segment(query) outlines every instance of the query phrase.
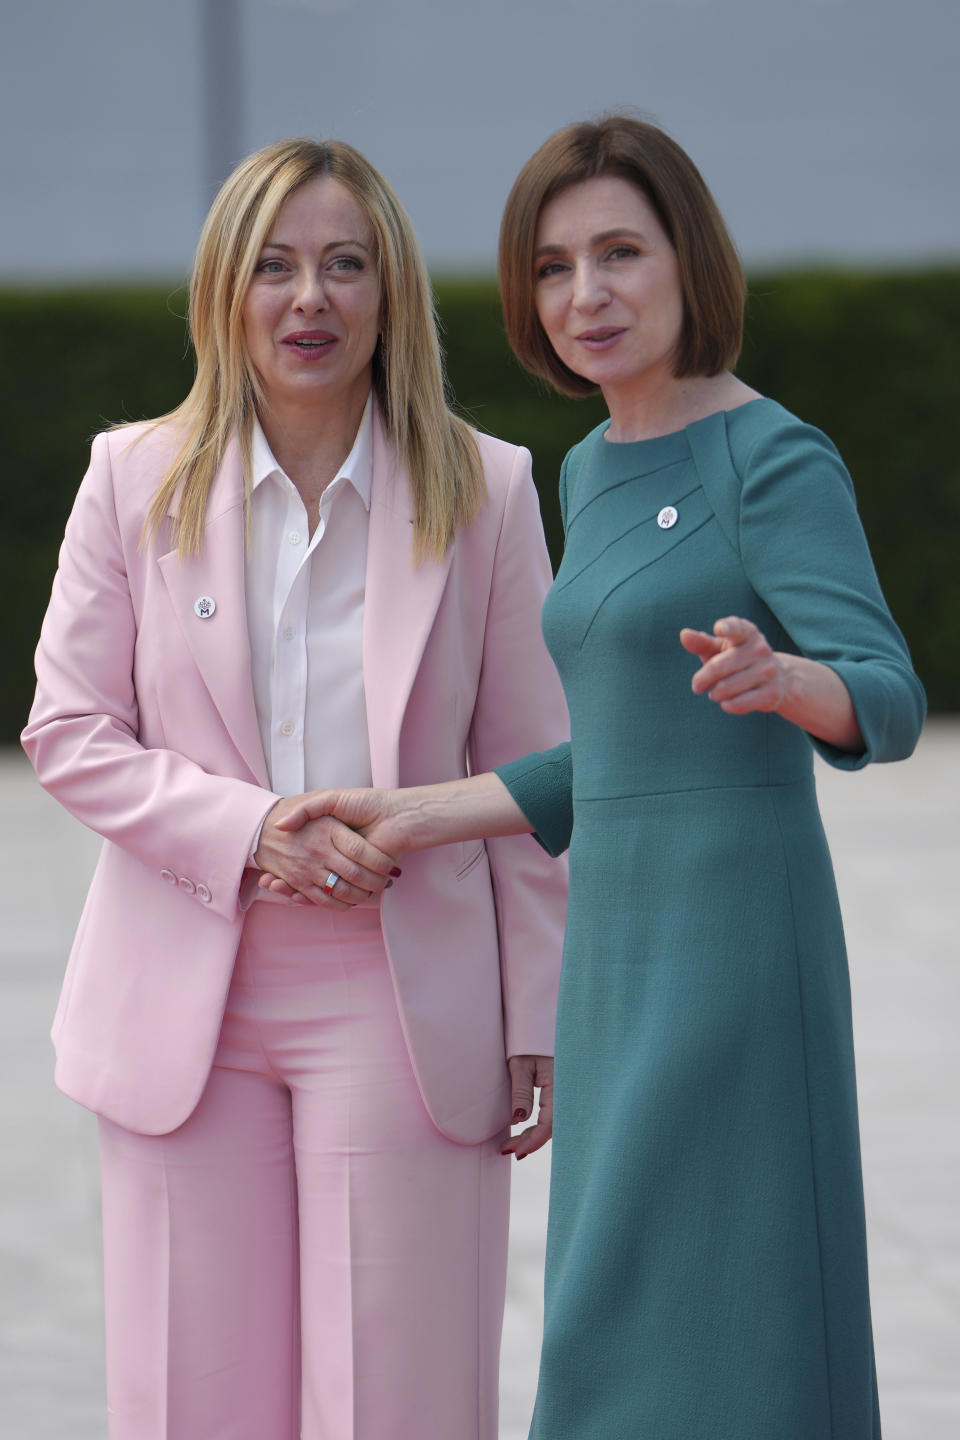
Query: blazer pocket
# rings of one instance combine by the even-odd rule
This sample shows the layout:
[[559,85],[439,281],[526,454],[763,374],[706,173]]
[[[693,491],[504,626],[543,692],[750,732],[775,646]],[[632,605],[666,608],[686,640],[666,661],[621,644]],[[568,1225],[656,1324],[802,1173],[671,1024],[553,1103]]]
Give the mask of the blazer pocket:
[[[456,872],[455,877],[458,881],[466,876],[478,863],[486,854],[484,842],[480,841],[475,849],[469,852],[464,862]],[[464,845],[464,850],[468,850],[468,846]]]

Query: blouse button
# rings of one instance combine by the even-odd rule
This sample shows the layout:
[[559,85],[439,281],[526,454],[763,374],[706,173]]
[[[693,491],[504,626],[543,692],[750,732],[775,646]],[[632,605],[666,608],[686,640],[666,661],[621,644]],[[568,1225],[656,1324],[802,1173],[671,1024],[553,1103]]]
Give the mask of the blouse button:
[[283,736],[288,737],[293,735],[295,731],[295,724],[290,721],[285,721],[280,727],[280,732]]
[[295,530],[288,533],[288,540],[291,545],[298,545],[301,541],[301,534]]

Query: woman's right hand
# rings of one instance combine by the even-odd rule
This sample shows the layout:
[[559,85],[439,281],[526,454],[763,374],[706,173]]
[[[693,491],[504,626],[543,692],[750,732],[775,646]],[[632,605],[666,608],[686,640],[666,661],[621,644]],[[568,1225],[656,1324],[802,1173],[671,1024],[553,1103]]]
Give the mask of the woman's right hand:
[[[298,903],[311,903],[344,910],[383,890],[400,872],[394,855],[358,832],[361,827],[334,815],[330,801],[343,795],[379,793],[359,791],[355,792],[313,792],[309,795],[281,799],[266,816],[254,860],[263,872],[259,886]],[[330,891],[324,890],[324,883],[331,873],[339,877]],[[360,815],[356,804],[349,813]]]

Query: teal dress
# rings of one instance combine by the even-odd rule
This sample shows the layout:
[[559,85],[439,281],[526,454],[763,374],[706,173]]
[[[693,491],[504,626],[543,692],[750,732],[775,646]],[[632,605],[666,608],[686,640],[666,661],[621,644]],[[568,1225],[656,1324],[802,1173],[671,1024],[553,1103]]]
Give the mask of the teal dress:
[[[571,890],[557,1028],[555,1118],[542,1361],[531,1440],[880,1440],[870,1319],[848,975],[839,908],[812,775],[813,749],[847,770],[911,753],[924,718],[924,695],[877,584],[846,469],[828,438],[762,398],[651,441],[607,444],[601,426],[568,454],[560,480],[567,549],[544,611],[544,633],[566,689],[572,745],[504,765],[501,774],[551,854],[570,848]],[[848,686],[866,743],[862,755],[841,753],[773,714],[730,715],[689,687],[697,663],[678,643],[682,625],[707,630],[727,614],[750,618],[776,649],[798,652],[830,665]]]

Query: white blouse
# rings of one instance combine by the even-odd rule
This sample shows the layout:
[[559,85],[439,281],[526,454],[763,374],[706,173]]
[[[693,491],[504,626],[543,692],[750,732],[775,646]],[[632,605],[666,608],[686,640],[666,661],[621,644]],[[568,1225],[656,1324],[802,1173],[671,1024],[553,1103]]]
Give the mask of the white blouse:
[[372,479],[372,399],[368,399],[353,448],[319,501],[319,522],[311,539],[306,507],[296,487],[276,462],[259,423],[255,421],[252,451],[251,532],[245,576],[254,697],[271,787],[284,796],[330,786],[371,786],[372,780],[362,669],[362,634],[369,511]]

